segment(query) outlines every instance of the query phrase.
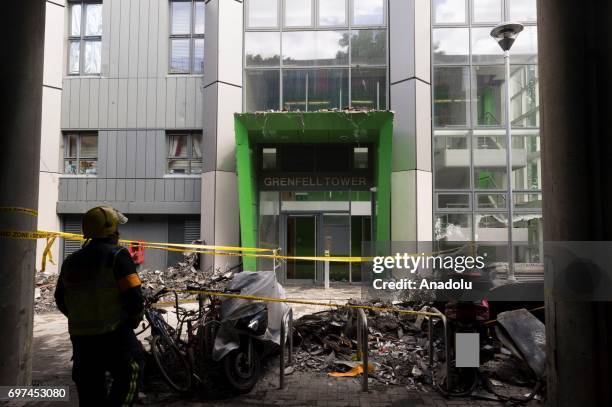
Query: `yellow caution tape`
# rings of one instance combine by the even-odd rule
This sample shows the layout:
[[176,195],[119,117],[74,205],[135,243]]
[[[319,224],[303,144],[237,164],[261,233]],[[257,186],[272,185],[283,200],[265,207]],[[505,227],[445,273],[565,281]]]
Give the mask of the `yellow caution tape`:
[[30,215],[31,216],[37,217],[39,212],[33,209],[32,209],[20,207],[0,207],[0,212],[18,212]]
[[47,261],[50,261],[53,265],[57,265],[56,264],[53,259],[51,248],[57,237],[58,236],[52,236],[54,237],[49,237],[47,238],[47,242],[43,252],[41,263],[41,272],[45,272],[46,268]]

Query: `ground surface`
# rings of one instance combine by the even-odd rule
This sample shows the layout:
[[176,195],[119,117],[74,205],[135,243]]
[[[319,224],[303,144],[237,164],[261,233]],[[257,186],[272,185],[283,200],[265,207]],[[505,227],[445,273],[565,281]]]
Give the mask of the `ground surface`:
[[[479,406],[502,405],[498,402],[469,399],[458,399],[446,400],[432,388],[425,388],[421,391],[409,390],[403,386],[384,386],[372,381],[369,393],[361,392],[360,379],[348,378],[328,378],[324,373],[308,372],[296,372],[286,377],[286,387],[282,390],[278,390],[278,357],[273,357],[266,363],[265,376],[249,394],[222,399],[202,401],[188,399],[180,399],[161,385],[143,399],[144,405],[185,406],[374,406],[410,407],[423,406]],[[66,320],[60,313],[54,312],[34,316],[34,348],[33,381],[39,385],[71,385],[71,402],[28,404],[39,406],[77,406],[76,392],[71,379],[71,345],[68,337]],[[291,298],[330,302],[344,303],[347,299],[360,297],[359,286],[350,286],[346,285],[328,290],[297,287],[286,287],[287,297]],[[305,314],[322,310],[323,308],[303,305],[293,305],[295,319]],[[541,405],[534,401],[531,405]]]

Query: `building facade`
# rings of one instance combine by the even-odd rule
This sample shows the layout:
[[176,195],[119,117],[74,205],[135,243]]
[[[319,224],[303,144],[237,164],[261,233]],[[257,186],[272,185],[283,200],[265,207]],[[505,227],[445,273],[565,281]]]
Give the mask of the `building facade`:
[[[503,141],[503,62],[494,40],[485,41],[484,31],[508,16],[534,26],[534,0],[345,0],[96,0],[47,2],[55,13],[52,17],[55,68],[53,124],[43,128],[44,159],[54,164],[48,175],[41,175],[41,227],[79,231],[79,216],[94,205],[109,204],[124,212],[130,220],[122,234],[130,239],[182,243],[200,237],[208,244],[278,248],[289,255],[359,255],[362,240],[430,241],[435,239],[476,240],[504,225]],[[535,26],[517,40],[517,64],[513,65],[513,125],[516,129],[516,227],[530,239],[540,231],[538,165],[536,52],[533,46]],[[320,281],[322,275],[313,262],[288,262],[280,274],[282,280]],[[145,267],[162,268],[177,261],[177,255],[152,250],[145,253]],[[333,280],[356,281],[360,276],[349,265],[338,264],[332,272]],[[234,257],[205,256],[205,267],[228,267],[239,261]],[[53,254],[60,259],[78,247],[78,242],[66,242]],[[270,268],[264,260],[256,267]]]

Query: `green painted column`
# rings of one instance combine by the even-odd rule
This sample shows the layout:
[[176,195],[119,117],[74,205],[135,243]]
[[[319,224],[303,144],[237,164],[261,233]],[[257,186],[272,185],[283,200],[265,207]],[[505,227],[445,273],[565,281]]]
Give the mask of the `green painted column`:
[[[241,247],[257,247],[257,226],[258,222],[257,197],[257,187],[248,132],[246,128],[236,116],[235,119],[236,154],[237,164],[240,223]],[[256,257],[243,256],[243,269],[249,271],[256,271]]]
[[376,231],[376,241],[389,241],[391,228],[391,180],[393,121],[390,117],[380,130],[378,142],[377,171],[377,186],[376,201],[377,211],[375,219]]

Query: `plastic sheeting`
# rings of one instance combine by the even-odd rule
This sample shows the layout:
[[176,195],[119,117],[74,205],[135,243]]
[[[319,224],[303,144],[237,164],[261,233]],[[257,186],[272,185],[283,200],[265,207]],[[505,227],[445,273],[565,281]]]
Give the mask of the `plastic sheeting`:
[[[254,315],[267,306],[268,315],[268,327],[264,334],[256,338],[263,341],[270,341],[280,345],[280,329],[283,316],[290,306],[284,303],[270,302],[265,303],[233,298],[225,298],[222,303],[220,310],[221,326],[216,336],[213,351],[213,360],[218,361],[230,352],[239,347],[239,334],[233,329],[234,321],[246,316]],[[253,272],[245,271],[235,275],[226,289],[231,290],[240,290],[240,294],[276,298],[286,298],[284,288],[277,282],[275,273],[271,271],[265,271]]]

